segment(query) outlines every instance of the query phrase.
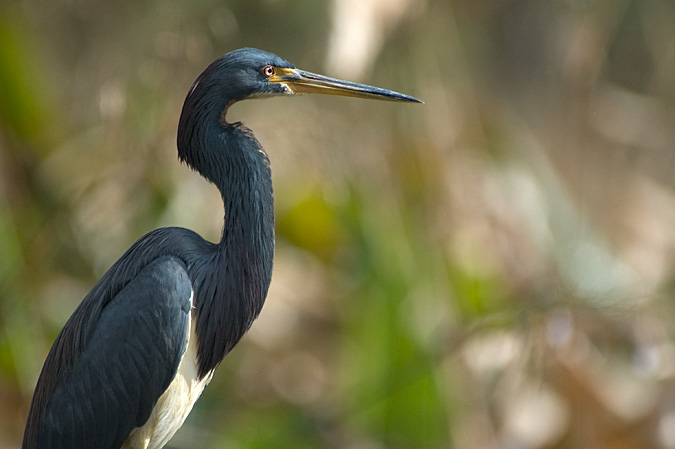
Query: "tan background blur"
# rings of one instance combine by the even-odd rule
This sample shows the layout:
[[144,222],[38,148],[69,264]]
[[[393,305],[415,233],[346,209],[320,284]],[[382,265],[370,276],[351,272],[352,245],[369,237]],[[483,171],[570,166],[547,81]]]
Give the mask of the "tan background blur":
[[237,47],[252,46],[276,53],[304,69],[402,91],[424,99],[425,105],[396,104],[330,97],[311,97],[245,102],[231,109],[229,119],[245,121],[255,132],[272,159],[277,209],[277,255],[272,287],[264,312],[236,350],[227,357],[186,423],[169,445],[174,448],[509,448],[675,448],[675,305],[673,301],[675,226],[675,2],[667,0],[302,0],[162,1],[4,0],[0,9],[0,448],[18,448],[33,388],[48,349],[71,312],[103,272],[143,233],[166,224],[192,228],[211,240],[218,240],[224,213],[216,190],[176,160],[175,133],[182,100],[195,77],[215,58]]

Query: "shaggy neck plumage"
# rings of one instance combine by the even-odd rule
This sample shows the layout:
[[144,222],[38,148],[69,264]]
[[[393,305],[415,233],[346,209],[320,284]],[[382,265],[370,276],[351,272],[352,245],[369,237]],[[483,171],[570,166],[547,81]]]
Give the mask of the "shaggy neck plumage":
[[204,376],[214,369],[248,329],[262,308],[271,278],[274,248],[274,223],[271,175],[267,156],[251,132],[240,123],[228,124],[223,120],[227,107],[235,101],[226,95],[222,88],[215,90],[203,76],[196,81],[185,102],[179,124],[178,143],[179,158],[214,184],[220,190],[225,210],[224,226],[221,241],[215,247],[208,264],[193,268],[192,275],[196,298],[200,376]]

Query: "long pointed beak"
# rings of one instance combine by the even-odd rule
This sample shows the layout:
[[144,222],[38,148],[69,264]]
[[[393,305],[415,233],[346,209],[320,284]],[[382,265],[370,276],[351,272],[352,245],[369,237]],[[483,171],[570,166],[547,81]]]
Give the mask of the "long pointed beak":
[[275,74],[269,78],[269,82],[284,84],[293,94],[310,93],[324,94],[393,101],[397,101],[423,103],[422,101],[413,97],[393,91],[367,85],[346,81],[317,74],[297,69],[275,67]]

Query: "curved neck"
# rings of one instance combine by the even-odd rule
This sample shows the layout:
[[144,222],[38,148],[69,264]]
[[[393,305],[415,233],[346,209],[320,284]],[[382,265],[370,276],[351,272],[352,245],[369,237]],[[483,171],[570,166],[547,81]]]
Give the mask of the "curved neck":
[[189,102],[195,92],[194,88],[186,101],[180,121],[178,140],[179,158],[214,184],[220,190],[225,210],[224,225],[220,243],[214,246],[208,262],[194,269],[195,302],[197,313],[197,332],[199,347],[200,376],[206,376],[233,347],[248,329],[262,308],[271,279],[274,251],[274,226],[273,193],[269,161],[266,154],[250,130],[240,123],[223,124],[220,119],[227,103]]

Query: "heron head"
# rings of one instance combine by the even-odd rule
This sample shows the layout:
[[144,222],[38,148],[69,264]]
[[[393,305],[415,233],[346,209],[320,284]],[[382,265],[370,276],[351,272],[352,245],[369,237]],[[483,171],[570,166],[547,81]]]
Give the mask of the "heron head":
[[274,54],[253,48],[243,48],[229,53],[215,61],[204,73],[195,83],[192,90],[200,83],[205,82],[215,84],[213,92],[224,91],[225,96],[231,100],[237,101],[249,98],[316,93],[393,101],[422,102],[413,97],[389,90],[329,77],[298,69],[293,64]]

